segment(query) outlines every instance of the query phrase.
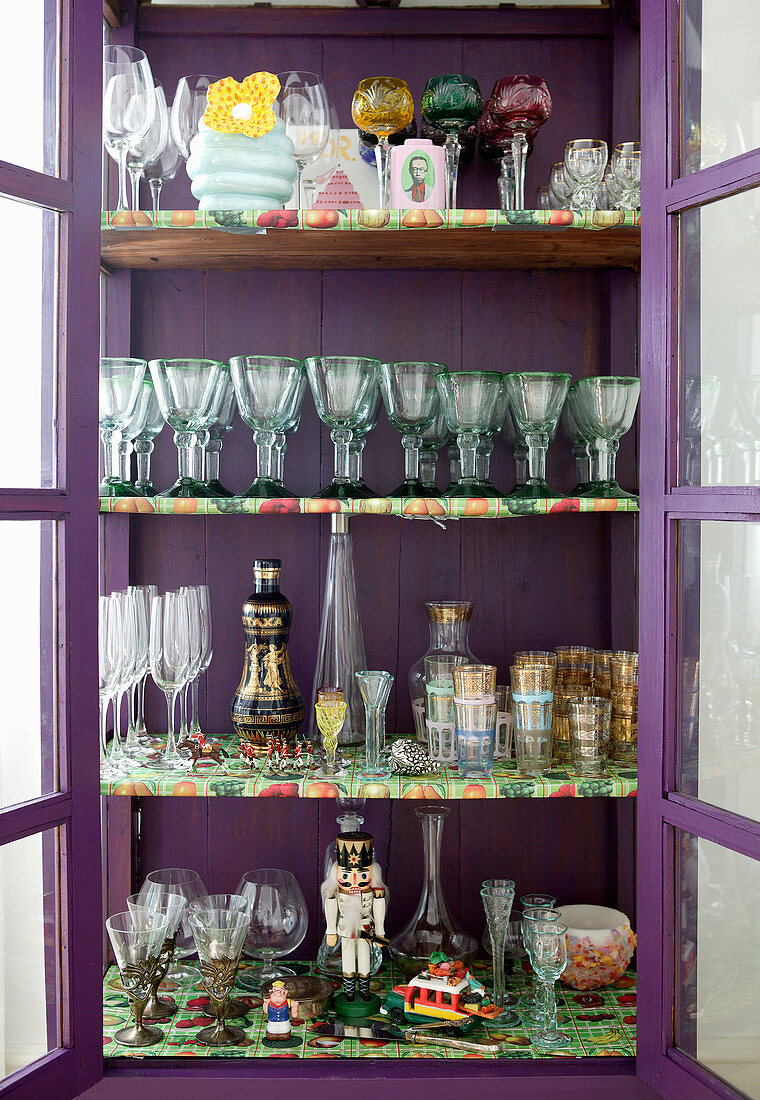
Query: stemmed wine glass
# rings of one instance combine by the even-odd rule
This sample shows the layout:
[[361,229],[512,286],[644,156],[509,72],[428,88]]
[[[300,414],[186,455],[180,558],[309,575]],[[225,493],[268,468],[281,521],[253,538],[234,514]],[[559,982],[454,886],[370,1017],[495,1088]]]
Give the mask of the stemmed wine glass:
[[516,476],[515,488],[506,496],[511,497],[517,490],[524,486],[527,478],[527,464],[528,450],[524,437],[517,427],[509,404],[507,387],[505,383],[505,392],[507,396],[507,404],[501,430],[506,444],[512,449],[515,464]]
[[[493,1003],[503,1010],[507,1008],[509,1001],[506,992],[504,959],[506,940],[515,892],[515,884],[512,880],[500,879],[490,879],[483,881],[480,892],[485,912],[493,962],[494,985],[493,992]],[[519,1027],[520,1020],[515,1012],[503,1012],[499,1019],[499,1027]]]
[[421,108],[423,119],[432,126],[437,128],[445,134],[444,152],[445,156],[446,209],[456,209],[456,198],[461,135],[468,127],[477,122],[483,110],[483,100],[477,81],[472,77],[459,74],[443,74],[428,79],[422,95]]
[[[242,913],[246,919],[246,930],[250,915],[250,902],[244,895],[223,893],[202,896],[193,900],[189,904],[189,917],[195,916],[207,923],[209,910],[222,910],[230,912],[236,911]],[[225,1006],[219,1015],[220,1019],[228,1020],[244,1016],[248,1010],[248,1005],[236,998],[228,997]],[[203,1016],[217,1017],[218,1005],[212,1008],[202,1008],[201,1012]]]
[[369,413],[376,395],[380,368],[379,360],[361,357],[341,356],[306,357],[305,365],[317,412],[320,418],[330,429],[335,451],[335,473],[330,484],[313,496],[340,499],[365,498],[373,494],[350,480],[349,447],[357,432],[369,419]]
[[573,490],[573,495],[582,495],[591,485],[592,455],[592,448],[579,427],[575,411],[576,389],[571,385],[561,412],[560,425],[564,436],[571,445],[572,453],[576,463],[577,484]]
[[298,173],[294,189],[295,209],[303,208],[301,192],[303,169],[317,159],[327,144],[330,134],[330,111],[325,87],[320,76],[314,73],[301,71],[288,71],[277,74],[281,86],[278,98],[280,116],[285,126],[286,133],[293,143]]
[[362,474],[363,452],[367,441],[366,437],[375,426],[381,400],[379,384],[371,402],[363,412],[354,430],[353,437],[349,445],[349,480],[363,489],[368,497],[376,497],[378,494],[371,490],[364,479]]
[[317,191],[328,183],[338,167],[340,154],[340,127],[337,112],[333,104],[328,101],[329,125],[328,139],[320,154],[313,160],[305,165],[301,180],[304,202],[304,209],[313,209]]
[[101,497],[117,497],[138,495],[134,488],[120,478],[118,445],[121,439],[120,433],[134,414],[146,368],[146,360],[123,358],[101,358],[99,374],[99,424],[104,454],[104,476],[98,492]]
[[572,196],[572,188],[568,181],[565,171],[564,162],[557,162],[551,166],[548,188],[553,209],[569,209]]
[[110,599],[120,604],[120,643],[122,654],[122,660],[120,666],[120,677],[116,685],[115,700],[113,709],[114,721],[113,735],[110,752],[110,762],[121,772],[129,771],[129,765],[121,739],[121,705],[124,694],[130,694],[133,686],[142,674],[140,670],[141,660],[138,648],[138,606],[134,594],[128,590],[111,593]]
[[134,448],[134,442],[145,429],[148,414],[150,410],[150,404],[153,393],[149,375],[147,375],[149,386],[144,378],[132,415],[125,424],[120,433],[120,441],[118,445],[119,474],[121,483],[136,488],[131,478],[131,467],[130,458]]
[[476,457],[481,435],[488,430],[494,419],[495,411],[499,403],[504,383],[500,373],[487,371],[460,371],[437,374],[436,381],[449,432],[456,437],[461,459],[461,477],[446,489],[445,497],[470,497],[483,495],[476,474]]
[[279,964],[274,965],[274,960],[295,950],[304,939],[308,926],[308,911],[302,891],[294,875],[284,870],[268,868],[245,872],[235,891],[249,900],[251,909],[250,921],[245,943],[246,954],[263,960],[263,966],[250,969],[241,974],[238,984],[241,988],[249,990],[256,989],[265,982],[292,975],[293,971]]
[[568,961],[566,936],[567,927],[558,920],[536,920],[529,923],[526,945],[532,966],[543,987],[544,1020],[542,1025],[534,1034],[532,1038],[534,1045],[550,1050],[567,1046],[571,1041],[570,1036],[558,1029],[557,1022],[557,1005],[554,987],[557,980],[565,969]]
[[187,760],[177,750],[175,735],[175,704],[177,696],[186,683],[191,663],[190,627],[187,600],[178,592],[168,592],[163,596],[157,596],[152,600],[150,630],[150,670],[154,683],[165,695],[167,706],[167,740],[163,753],[152,765],[155,769],[168,771],[186,768]]
[[514,178],[514,209],[525,209],[524,194],[525,164],[529,145],[535,140],[538,130],[551,116],[552,102],[546,80],[525,73],[497,79],[486,107],[486,112],[494,126],[493,138],[504,150],[508,144],[512,155]]
[[610,159],[610,167],[613,178],[619,189],[619,194],[616,200],[616,209],[627,210],[639,210],[641,203],[641,147],[639,142],[625,142],[616,146]]
[[170,113],[170,131],[175,144],[181,156],[187,161],[190,154],[190,143],[198,131],[199,123],[206,109],[208,89],[218,78],[204,74],[184,76],[178,81]]
[[[147,875],[138,893],[138,904],[151,908],[157,905],[165,905],[168,895],[181,894],[189,903],[207,894],[206,887],[196,871],[186,868],[173,867],[153,870]],[[179,982],[186,978],[198,976],[194,968],[179,965],[178,960],[194,953],[194,944],[189,922],[189,908],[184,909],[176,938],[172,963],[167,974],[168,979]]]
[[[141,659],[139,665],[142,673],[136,680],[132,690],[134,694],[134,717],[133,721],[137,743],[144,747],[152,743],[152,738],[148,735],[145,724],[144,696],[146,680],[149,674],[149,656],[150,618],[153,598],[157,595],[157,588],[154,584],[130,586],[129,590],[137,603],[142,603],[144,610],[144,618],[141,610],[138,615],[139,630],[145,629],[145,635],[141,640],[144,647],[141,651]],[[132,702],[130,697],[130,707]]]
[[209,359],[158,359],[150,361],[149,367],[164,419],[175,432],[174,441],[178,450],[179,477],[172,487],[162,494],[169,497],[209,497],[214,495],[197,478],[198,433],[208,429],[215,423],[218,406],[217,388],[225,381],[221,362]]
[[226,379],[220,383],[217,395],[216,421],[205,434],[208,437],[204,447],[204,480],[207,490],[217,497],[232,498],[235,494],[222,485],[219,479],[220,458],[224,437],[232,430],[237,412],[237,403],[230,369],[226,364],[222,364]]
[[202,733],[199,720],[198,690],[200,677],[208,670],[213,656],[213,647],[212,628],[209,587],[205,584],[193,586],[197,594],[199,606],[199,619],[201,643],[201,658],[197,674],[193,679],[190,686],[191,701],[189,729],[191,735]]
[[419,476],[419,454],[422,443],[422,432],[432,425],[439,410],[440,403],[436,382],[436,375],[446,372],[446,367],[435,362],[402,361],[382,364],[380,368],[379,385],[388,418],[401,433],[405,456],[405,480],[389,495],[393,497],[424,497],[437,495],[424,486]]
[[159,952],[158,963],[152,978],[150,995],[144,1009],[143,1016],[147,1020],[164,1018],[176,1014],[178,1007],[173,997],[161,998],[158,993],[159,988],[173,959],[177,934],[186,906],[186,899],[181,893],[167,893],[159,897],[153,897],[149,906],[140,902],[140,894],[133,894],[127,897],[128,911],[139,920],[146,921],[146,915],[152,913],[167,919],[167,927],[165,936]]
[[119,162],[119,187],[117,210],[128,210],[126,185],[127,175],[127,159],[131,148],[135,148],[148,132],[152,124],[156,108],[153,77],[145,52],[134,47],[109,45],[104,48],[103,140],[108,154]]
[[199,959],[203,985],[212,1003],[216,1018],[215,1022],[197,1033],[194,1040],[208,1046],[226,1046],[239,1044],[245,1040],[245,1032],[241,1027],[228,1024],[225,1019],[231,991],[235,980],[248,924],[247,913],[237,908],[204,908],[194,905],[190,907],[189,921]]
[[169,115],[163,88],[159,82],[155,81],[154,93],[155,101],[155,110],[153,120],[149,129],[139,142],[134,143],[130,146],[127,162],[131,185],[132,201],[132,211],[140,210],[139,193],[139,185],[146,167],[156,161],[162,154],[169,136]]
[[169,124],[166,140],[162,150],[158,157],[144,168],[144,178],[148,180],[151,196],[153,214],[160,211],[160,198],[163,185],[167,180],[173,179],[176,174],[180,160],[180,155]]
[[201,611],[200,598],[196,587],[182,586],[179,590],[179,594],[185,601],[187,610],[189,653],[189,660],[185,680],[179,695],[180,709],[180,722],[178,744],[182,744],[189,735],[189,728],[187,712],[187,698],[189,686],[199,674],[202,661]]
[[414,113],[413,99],[405,81],[391,77],[373,77],[360,81],[352,98],[352,118],[359,129],[369,131],[379,139],[375,151],[379,182],[379,209],[389,209],[389,184],[390,180],[389,165],[390,135],[407,127],[412,120]]
[[432,490],[433,497],[439,495],[436,483],[436,467],[439,450],[446,445],[449,439],[449,433],[444,414],[439,401],[439,410],[433,423],[421,433],[422,443],[419,454],[420,480],[426,488]]
[[100,753],[101,777],[109,779],[120,777],[127,772],[123,761],[107,752],[107,716],[109,703],[113,702],[115,715],[116,706],[115,699],[123,676],[124,653],[122,643],[122,624],[121,603],[110,596],[101,595],[99,598],[98,621],[99,669]]
[[128,689],[128,711],[129,719],[124,752],[129,756],[141,755],[143,745],[149,741],[145,734],[142,712],[139,707],[140,694],[140,685],[144,686],[144,680],[149,670],[149,623],[150,611],[148,587],[130,586],[127,590],[134,620],[134,659],[131,682]]
[[133,441],[133,448],[136,458],[136,477],[134,483],[135,491],[144,496],[155,496],[155,489],[150,478],[151,455],[154,449],[154,439],[163,429],[165,423],[149,371],[144,377],[139,402],[146,401],[148,405],[143,428]]
[[586,496],[625,499],[632,499],[633,495],[622,490],[615,479],[615,461],[620,439],[632,426],[640,392],[640,380],[635,377],[610,376],[580,379],[574,386],[573,409],[579,430],[586,440],[594,449],[596,457],[596,474],[582,495]]
[[556,430],[561,410],[572,380],[571,375],[564,373],[536,372],[521,372],[504,375],[508,392],[510,405],[516,426],[524,436],[528,449],[528,477],[524,486],[510,495],[525,499],[547,499],[556,495],[548,486],[545,479],[545,463],[548,446]]
[[576,139],[567,143],[564,156],[565,175],[572,189],[570,208],[573,212],[596,209],[596,189],[603,179],[608,157],[607,145],[604,141],[593,139]]
[[298,428],[300,424],[303,400],[307,384],[305,367],[301,374],[290,415],[280,431],[275,433],[275,441],[273,449],[273,479],[279,487],[283,487],[284,460],[287,449],[288,436],[294,433]]
[[476,454],[476,478],[479,486],[478,491],[479,495],[485,497],[499,497],[503,496],[490,480],[490,462],[494,444],[493,440],[503,426],[509,404],[507,391],[505,383],[501,388],[498,400],[493,408],[491,420],[481,435]]
[[304,366],[301,360],[285,357],[251,356],[235,356],[230,361],[230,369],[239,411],[242,419],[252,431],[257,454],[257,476],[247,490],[240,495],[244,498],[267,498],[292,497],[291,493],[274,478],[273,453],[278,433],[284,434],[293,417],[299,415],[304,391],[302,384]]

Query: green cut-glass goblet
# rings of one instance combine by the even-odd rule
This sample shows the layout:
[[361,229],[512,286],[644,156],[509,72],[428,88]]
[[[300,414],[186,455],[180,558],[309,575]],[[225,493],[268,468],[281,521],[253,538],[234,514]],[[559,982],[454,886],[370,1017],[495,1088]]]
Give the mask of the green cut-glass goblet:
[[121,478],[119,464],[119,445],[121,441],[121,433],[133,416],[137,405],[146,368],[146,361],[140,358],[100,358],[99,383],[99,424],[104,452],[104,476],[99,489],[100,497],[119,497],[139,495],[131,484]]
[[353,356],[316,356],[306,358],[305,363],[310,386],[319,418],[331,429],[331,437],[335,450],[335,468],[333,480],[322,490],[313,495],[318,498],[351,499],[366,498],[374,494],[350,478],[350,444],[369,422],[373,403],[376,399],[380,367],[380,360]]
[[279,434],[286,432],[289,424],[298,419],[303,393],[302,381],[304,370],[301,360],[286,357],[238,356],[230,360],[231,373],[241,417],[252,431],[257,454],[257,477],[241,496],[245,498],[283,498],[294,496],[277,479],[274,456]]
[[622,490],[615,479],[615,461],[620,438],[631,428],[640,393],[640,380],[635,377],[621,377],[610,376],[580,379],[574,386],[573,408],[580,431],[595,450],[597,458],[596,476],[582,495],[589,497],[632,499],[634,495]]
[[528,475],[525,485],[513,491],[511,497],[522,499],[548,499],[557,495],[547,484],[545,478],[545,463],[548,446],[556,430],[562,407],[572,380],[570,373],[520,372],[505,375],[504,380],[508,390],[509,402],[516,426],[524,437],[528,450]]
[[577,484],[573,490],[573,495],[581,495],[589,489],[592,479],[592,447],[579,428],[575,410],[576,394],[575,386],[571,386],[561,413],[560,420],[561,429],[566,439],[571,445],[572,453],[576,463]]
[[232,430],[237,413],[237,403],[230,369],[226,364],[222,364],[225,371],[225,380],[219,387],[217,393],[217,421],[206,434],[204,449],[204,481],[208,490],[216,497],[230,498],[236,495],[221,483],[219,476],[220,460],[224,437]]
[[435,496],[436,492],[426,488],[419,477],[419,454],[422,444],[422,432],[433,424],[439,408],[439,397],[436,381],[436,375],[446,372],[446,367],[438,363],[414,361],[403,361],[382,364],[380,370],[380,390],[389,420],[402,434],[402,443],[405,454],[405,480],[388,495],[395,497],[422,497]]
[[169,497],[209,497],[214,496],[198,478],[199,466],[199,434],[214,426],[218,413],[218,387],[226,382],[221,362],[209,359],[157,359],[150,361],[149,367],[163,417],[175,433],[174,440],[178,450],[179,475],[177,481],[161,495]]
[[461,475],[455,483],[447,488],[445,495],[449,497],[480,497],[484,494],[476,473],[477,451],[482,435],[490,431],[496,417],[503,390],[503,377],[499,372],[485,371],[441,372],[435,377],[446,422],[450,432],[456,439],[461,461]]
[[460,134],[478,120],[483,110],[483,100],[477,81],[472,77],[460,74],[443,74],[428,79],[421,100],[422,115],[425,121],[443,131],[446,136],[444,147],[445,161],[446,209],[456,209],[457,180],[460,155]]

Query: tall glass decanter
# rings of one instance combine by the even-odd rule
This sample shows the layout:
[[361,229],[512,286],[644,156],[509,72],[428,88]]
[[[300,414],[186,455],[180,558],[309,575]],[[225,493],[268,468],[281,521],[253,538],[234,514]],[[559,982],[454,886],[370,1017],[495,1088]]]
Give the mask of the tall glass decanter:
[[422,825],[424,855],[424,883],[421,897],[414,914],[403,930],[390,940],[390,949],[394,962],[408,975],[416,974],[427,967],[432,952],[442,951],[451,958],[466,961],[474,957],[477,949],[477,939],[460,929],[448,911],[441,886],[441,847],[444,823],[451,810],[446,806],[423,805],[414,810]]
[[409,673],[409,686],[417,740],[427,744],[427,733],[425,723],[425,657],[446,653],[454,654],[466,658],[465,663],[480,663],[470,650],[468,641],[469,627],[474,605],[471,601],[432,601],[425,604],[429,622],[430,642],[427,652],[411,666]]
[[245,644],[244,666],[240,682],[231,704],[232,724],[241,740],[252,743],[258,752],[266,752],[268,737],[280,738],[292,746],[304,718],[304,700],[295,682],[290,662],[289,641],[292,613],[291,605],[279,588],[281,561],[277,559],[259,559],[253,562],[254,591],[242,605],[242,621]]

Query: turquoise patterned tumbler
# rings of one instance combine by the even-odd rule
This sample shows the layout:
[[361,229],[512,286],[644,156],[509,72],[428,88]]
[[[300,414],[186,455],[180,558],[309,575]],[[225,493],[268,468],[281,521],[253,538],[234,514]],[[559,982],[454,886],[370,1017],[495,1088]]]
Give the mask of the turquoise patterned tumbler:
[[455,724],[457,763],[460,776],[468,780],[481,780],[492,776],[497,714],[496,693],[496,667],[488,665],[461,665],[453,668]]

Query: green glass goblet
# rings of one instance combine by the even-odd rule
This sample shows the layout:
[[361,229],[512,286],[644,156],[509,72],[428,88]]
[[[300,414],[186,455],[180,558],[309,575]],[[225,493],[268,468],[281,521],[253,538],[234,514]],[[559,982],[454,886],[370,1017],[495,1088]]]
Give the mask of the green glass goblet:
[[439,407],[438,413],[433,423],[421,434],[422,444],[419,454],[419,468],[420,479],[425,487],[433,491],[432,495],[439,496],[439,491],[436,484],[436,467],[439,450],[449,442],[449,433],[442,408]]
[[178,450],[179,475],[177,481],[161,495],[169,497],[209,497],[213,495],[198,479],[199,465],[199,433],[206,431],[215,423],[217,412],[217,390],[224,377],[221,362],[209,359],[158,359],[150,361],[149,367],[163,417],[175,433],[174,440]]
[[119,467],[119,446],[122,431],[134,414],[146,368],[145,359],[109,358],[100,358],[99,385],[99,424],[104,453],[104,476],[98,492],[101,497],[139,496],[133,486],[122,480]]
[[[506,496],[511,497],[521,488],[525,485],[527,478],[527,465],[528,449],[524,437],[517,427],[510,406],[508,399],[502,426],[502,432],[505,442],[513,452],[516,474],[515,488]],[[506,384],[504,388],[508,395]]]
[[631,428],[640,393],[640,380],[635,377],[596,377],[582,379],[575,383],[573,408],[580,431],[594,448],[597,456],[597,467],[596,476],[582,495],[588,497],[596,497],[620,499],[635,499],[634,495],[622,490],[615,479],[615,462],[620,438]]
[[483,100],[477,81],[472,77],[459,74],[443,74],[428,79],[422,96],[421,107],[424,120],[444,133],[446,137],[444,146],[445,160],[446,209],[456,209],[457,180],[460,155],[460,135],[470,126],[478,121],[483,110]]
[[560,420],[561,429],[566,439],[571,445],[572,453],[576,463],[577,483],[571,495],[581,495],[589,489],[592,478],[591,474],[593,454],[591,445],[580,430],[575,412],[576,390],[571,386],[561,413]]
[[445,497],[481,497],[481,485],[476,476],[477,449],[482,435],[487,432],[494,421],[503,390],[503,377],[499,372],[485,371],[441,372],[435,377],[448,429],[456,439],[460,454],[461,476],[445,492]]
[[307,384],[305,368],[301,375],[298,387],[288,419],[280,431],[275,433],[275,441],[273,455],[273,479],[279,486],[283,487],[284,460],[288,443],[288,437],[296,431],[300,424],[304,394]]
[[230,369],[226,364],[222,364],[225,369],[225,380],[218,389],[217,420],[207,433],[207,438],[204,448],[204,482],[208,490],[216,497],[230,498],[236,495],[221,483],[219,478],[220,458],[224,437],[232,430],[237,412],[237,403]]
[[151,455],[154,449],[154,439],[163,429],[165,422],[163,417],[150,373],[146,373],[143,384],[145,389],[150,391],[150,400],[144,427],[134,440],[133,447],[136,458],[136,477],[134,485],[138,493],[144,496],[154,496],[156,491],[150,476]]
[[479,495],[483,497],[500,497],[504,495],[492,484],[489,476],[491,456],[494,444],[494,438],[502,428],[509,404],[506,385],[502,385],[498,400],[494,406],[492,418],[486,431],[481,435],[476,456],[476,476],[479,488]]
[[558,495],[546,485],[545,468],[546,453],[552,437],[556,431],[560,413],[572,380],[570,373],[520,372],[505,375],[510,405],[516,426],[524,437],[528,450],[528,475],[525,485],[513,491],[512,497],[522,499],[547,499]]
[[380,495],[370,489],[363,477],[362,469],[363,453],[367,441],[366,437],[375,426],[381,399],[379,386],[374,392],[372,403],[354,431],[352,440],[349,446],[349,477],[352,483],[357,484],[364,490],[367,497],[374,498]]
[[389,420],[402,434],[402,443],[405,454],[405,480],[388,495],[395,497],[416,498],[436,495],[425,487],[419,477],[419,452],[422,445],[422,432],[432,425],[439,408],[439,396],[435,377],[448,369],[440,363],[413,361],[401,361],[382,364],[380,370],[380,390]]
[[335,450],[334,478],[325,488],[314,494],[315,497],[345,500],[367,498],[373,494],[350,478],[350,444],[368,422],[378,385],[380,362],[375,359],[351,356],[315,356],[306,358],[305,363],[310,386],[319,418],[331,429],[331,437]]
[[241,496],[245,498],[282,498],[294,496],[276,478],[277,472],[274,461],[274,451],[278,434],[284,432],[291,421],[299,416],[303,393],[302,381],[304,370],[301,360],[286,357],[238,356],[230,359],[230,370],[241,417],[252,431],[257,454],[257,477]]

